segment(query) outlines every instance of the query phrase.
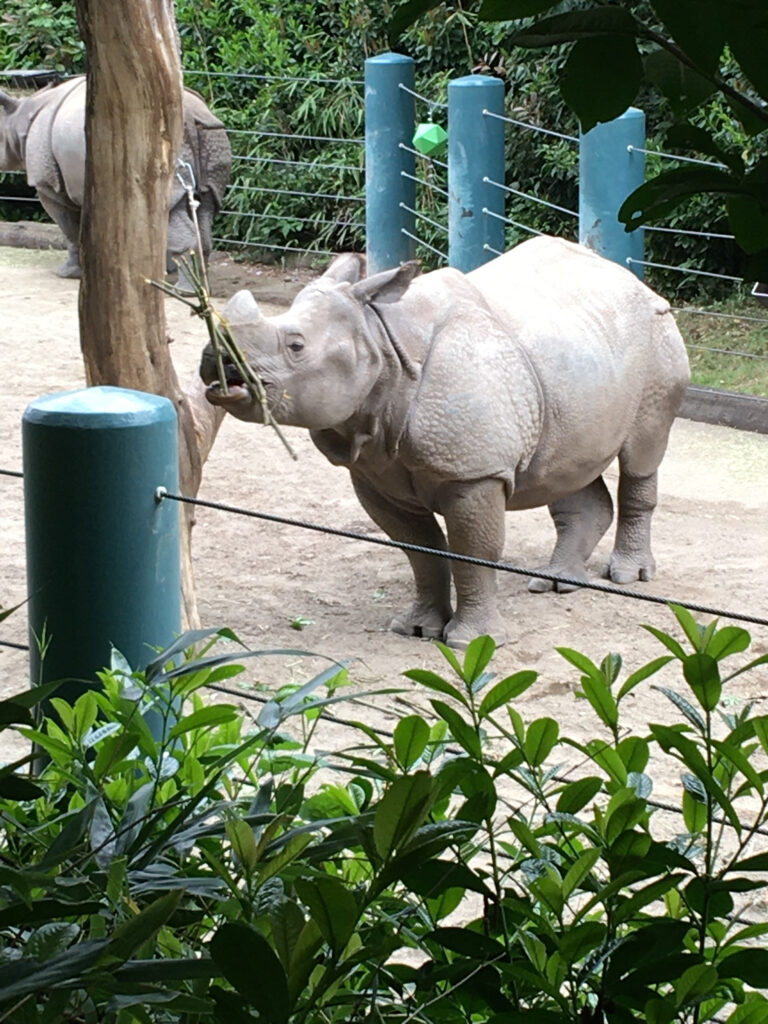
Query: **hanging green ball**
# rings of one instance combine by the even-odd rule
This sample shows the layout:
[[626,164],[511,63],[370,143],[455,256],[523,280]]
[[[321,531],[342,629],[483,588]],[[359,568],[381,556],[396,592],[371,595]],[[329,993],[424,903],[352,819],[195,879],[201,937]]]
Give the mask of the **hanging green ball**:
[[426,156],[438,156],[445,148],[448,136],[446,132],[440,125],[432,123],[421,123],[417,127],[412,140],[414,148]]

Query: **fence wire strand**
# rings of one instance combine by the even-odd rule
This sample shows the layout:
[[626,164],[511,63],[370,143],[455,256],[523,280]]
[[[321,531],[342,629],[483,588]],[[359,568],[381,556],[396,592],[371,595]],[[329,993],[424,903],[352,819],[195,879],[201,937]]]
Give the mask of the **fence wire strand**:
[[332,527],[270,513],[259,512],[223,503],[168,492],[164,487],[158,487],[156,494],[157,500],[170,500],[279,524],[416,553],[425,554],[528,577],[536,578],[622,597],[663,605],[675,604],[696,612],[768,627],[768,619],[743,613],[717,608],[685,600],[650,594],[646,594],[616,586],[581,580],[555,573],[522,567],[445,550],[441,550],[381,537],[374,537],[355,531]]

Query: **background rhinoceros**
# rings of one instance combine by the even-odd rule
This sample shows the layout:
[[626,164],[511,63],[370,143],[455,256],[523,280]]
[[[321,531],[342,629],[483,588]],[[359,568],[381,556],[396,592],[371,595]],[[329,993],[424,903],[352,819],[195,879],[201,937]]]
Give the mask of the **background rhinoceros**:
[[[68,259],[57,272],[62,277],[80,277],[78,245],[85,172],[85,77],[78,77],[18,99],[0,91],[0,107],[5,113],[0,118],[0,170],[26,170],[28,184],[36,189],[42,206],[61,229],[68,244]],[[181,158],[193,167],[196,184],[196,197],[199,201],[198,217],[205,260],[210,253],[213,215],[221,206],[231,173],[231,147],[222,123],[213,115],[199,95],[191,90],[184,89],[184,122]],[[168,226],[168,271],[175,271],[173,257],[198,246],[183,183],[174,175]]]
[[[444,516],[451,550],[495,561],[503,554],[506,510],[548,505],[558,534],[548,571],[586,580],[585,563],[611,522],[614,508],[601,473],[619,457],[618,524],[608,574],[617,583],[651,579],[655,570],[649,531],[657,493],[657,470],[690,376],[686,352],[668,304],[623,268],[567,241],[543,237],[526,242],[468,275],[447,268],[419,276],[413,263],[362,280],[363,259],[350,255],[339,257],[324,275],[302,290],[288,311],[271,319],[263,317],[249,292],[238,292],[223,311],[245,356],[264,384],[276,421],[310,428],[313,441],[332,463],[348,466],[358,498],[371,516],[393,539],[445,550],[446,540],[435,514]],[[457,647],[486,632],[502,643],[508,631],[497,610],[495,570],[453,561],[457,610],[451,609],[449,561],[425,554],[408,553],[417,586],[414,604],[390,624],[399,633],[442,638]],[[244,420],[261,421],[261,405],[231,365],[227,365],[228,394],[223,394],[210,345],[204,352],[200,370],[210,401]],[[531,590],[550,589],[553,584],[533,579]]]

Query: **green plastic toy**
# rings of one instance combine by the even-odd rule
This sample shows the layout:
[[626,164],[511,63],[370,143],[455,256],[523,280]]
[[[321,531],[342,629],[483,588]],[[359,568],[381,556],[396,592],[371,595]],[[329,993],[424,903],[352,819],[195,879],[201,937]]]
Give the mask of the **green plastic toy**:
[[448,136],[446,132],[440,125],[431,122],[418,124],[412,140],[414,148],[424,155],[432,157],[438,156],[445,150]]

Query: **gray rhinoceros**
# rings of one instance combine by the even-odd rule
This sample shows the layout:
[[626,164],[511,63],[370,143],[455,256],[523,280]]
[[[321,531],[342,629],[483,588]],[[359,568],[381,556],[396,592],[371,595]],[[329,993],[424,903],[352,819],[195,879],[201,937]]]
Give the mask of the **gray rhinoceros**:
[[[68,244],[68,258],[56,273],[63,277],[80,277],[80,266],[78,248],[80,217],[84,194],[85,158],[85,77],[77,77],[18,99],[0,91],[0,107],[5,113],[0,119],[0,170],[26,170],[28,184],[36,189],[42,206],[60,228]],[[231,171],[231,148],[223,125],[211,112],[198,94],[187,88],[184,92],[184,122],[181,158],[193,167],[196,183],[196,196],[200,204],[197,212],[205,260],[210,253],[213,215],[220,209]],[[169,209],[167,270],[176,270],[173,258],[197,246],[193,222],[188,209],[187,194],[181,181],[175,177]]]
[[[263,383],[276,421],[309,428],[313,442],[332,463],[348,467],[358,498],[372,519],[393,539],[442,550],[447,542],[434,515],[444,516],[451,551],[499,561],[504,547],[505,510],[549,505],[558,538],[547,571],[585,581],[585,563],[612,521],[612,502],[601,474],[617,456],[620,468],[617,533],[607,574],[617,583],[652,579],[655,568],[650,546],[651,517],[657,500],[657,471],[689,379],[686,351],[668,304],[625,269],[561,238],[540,237],[522,244],[469,274],[443,268],[420,276],[412,263],[362,279],[363,259],[353,255],[339,256],[322,276],[302,290],[286,313],[265,319],[249,292],[238,292],[223,311],[245,356]],[[504,642],[507,632],[497,607],[495,570],[409,551],[416,589],[415,603],[389,625],[396,633],[441,638],[457,648],[482,633]],[[226,368],[228,395],[222,391],[209,345],[199,368],[210,401],[243,420],[261,422],[261,405],[230,364]],[[450,607],[450,563],[456,590],[456,611]],[[531,590],[551,589],[553,583],[533,578]]]

